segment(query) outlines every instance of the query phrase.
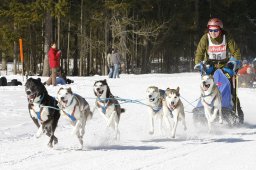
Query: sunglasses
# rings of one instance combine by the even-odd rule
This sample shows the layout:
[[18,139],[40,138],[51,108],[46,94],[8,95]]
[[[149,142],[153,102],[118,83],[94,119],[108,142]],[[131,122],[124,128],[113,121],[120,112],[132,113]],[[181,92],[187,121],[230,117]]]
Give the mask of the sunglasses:
[[214,33],[221,31],[218,29],[209,29],[209,32],[216,32]]

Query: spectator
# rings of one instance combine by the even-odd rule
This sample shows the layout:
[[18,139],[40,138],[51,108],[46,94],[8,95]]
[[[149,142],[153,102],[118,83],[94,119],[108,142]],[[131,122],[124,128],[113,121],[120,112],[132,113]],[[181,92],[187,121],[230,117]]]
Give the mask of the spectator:
[[108,72],[108,76],[109,78],[113,78],[113,71],[114,67],[111,61],[112,56],[111,51],[111,49],[109,49],[107,55],[107,62]]
[[251,87],[252,85],[253,77],[254,79],[253,67],[251,66],[250,65],[247,60],[243,60],[242,64],[242,68],[238,71],[239,81],[239,86],[242,87]]
[[47,84],[51,84],[50,83],[54,86],[56,85],[56,81],[57,73],[60,75],[61,75],[60,66],[60,61],[61,51],[56,49],[56,43],[54,42],[50,44],[52,45],[51,46],[49,52],[48,51],[49,64],[51,71],[51,75],[49,79],[48,80]]
[[119,70],[121,63],[121,59],[119,58],[121,58],[119,53],[118,53],[116,49],[112,49],[112,51],[111,62],[114,67],[113,78],[120,78],[119,75]]

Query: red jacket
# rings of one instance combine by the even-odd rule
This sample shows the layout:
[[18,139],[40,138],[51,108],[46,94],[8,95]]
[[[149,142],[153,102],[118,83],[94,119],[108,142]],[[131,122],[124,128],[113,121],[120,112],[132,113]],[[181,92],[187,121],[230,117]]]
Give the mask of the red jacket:
[[50,48],[49,52],[48,53],[49,65],[51,69],[54,68],[59,68],[60,66],[60,60],[61,52],[59,51],[56,50],[58,49]]
[[243,67],[238,71],[238,74],[242,75],[247,74],[249,74],[247,72],[248,68],[251,69],[253,68],[249,65],[247,65]]

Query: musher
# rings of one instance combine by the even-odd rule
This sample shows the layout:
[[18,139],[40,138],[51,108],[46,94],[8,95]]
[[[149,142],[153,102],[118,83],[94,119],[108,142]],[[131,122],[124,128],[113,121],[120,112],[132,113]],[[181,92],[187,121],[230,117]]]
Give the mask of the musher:
[[[233,87],[233,80],[235,75],[241,64],[239,64],[241,59],[241,55],[240,50],[234,40],[223,28],[223,22],[217,18],[213,18],[208,21],[207,28],[205,33],[201,38],[199,43],[197,47],[195,58],[195,69],[203,61],[207,67],[206,72],[208,74],[213,74],[216,69],[222,69],[224,73],[229,80],[231,85],[231,90],[234,106],[237,105],[237,111],[239,119],[239,123],[242,124],[244,123],[244,115],[240,105],[240,102],[236,94],[236,91]],[[231,56],[227,55],[230,53]],[[232,109],[235,110],[235,107]]]

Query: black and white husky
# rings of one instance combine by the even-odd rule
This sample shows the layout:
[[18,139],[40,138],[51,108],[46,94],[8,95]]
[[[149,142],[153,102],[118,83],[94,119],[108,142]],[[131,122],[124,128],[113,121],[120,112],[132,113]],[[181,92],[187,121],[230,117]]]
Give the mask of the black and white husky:
[[[149,86],[146,91],[147,102],[149,107],[148,109],[149,113],[149,126],[150,124],[149,130],[149,134],[154,134],[155,126],[155,122],[157,118],[160,119],[160,129],[163,135],[163,128],[162,123],[164,120],[164,122],[166,126],[169,131],[171,130],[171,122],[170,124],[171,113],[166,111],[165,112],[163,111],[165,107],[162,105],[166,104],[164,102],[164,89],[161,94],[161,92],[159,88],[155,86]],[[169,135],[168,136],[169,138]]]
[[59,109],[57,105],[57,101],[51,96],[48,93],[44,85],[42,84],[40,79],[37,79],[29,78],[26,83],[25,86],[25,91],[27,96],[28,102],[28,107],[30,116],[35,124],[38,128],[38,130],[35,137],[39,138],[43,133],[47,133],[45,134],[50,137],[50,139],[48,145],[50,147],[54,146],[53,145],[52,143],[57,144],[59,140],[55,137],[54,133],[57,126],[60,115]]
[[106,80],[100,80],[95,82],[93,87],[94,93],[96,97],[96,101],[95,103],[96,107],[101,114],[105,120],[107,124],[108,127],[112,127],[114,129],[115,133],[115,139],[119,139],[120,137],[120,133],[118,127],[120,119],[120,116],[122,112],[125,112],[125,109],[121,108],[121,107],[118,101],[113,95],[111,92]]
[[180,120],[181,120],[185,130],[187,129],[185,119],[185,113],[183,104],[181,100],[180,101],[180,96],[179,87],[176,88],[178,89],[173,89],[167,88],[165,92],[165,99],[166,105],[168,109],[166,110],[170,110],[172,112],[173,118],[173,123],[174,121],[172,128],[172,138],[175,138],[176,131],[179,119]]
[[78,138],[81,145],[81,149],[83,146],[83,137],[85,133],[85,126],[88,119],[91,119],[92,115],[88,102],[82,97],[79,95],[72,92],[71,88],[60,88],[57,94],[58,105],[61,110],[60,112],[62,116],[66,118],[71,124],[74,128],[72,132],[73,135],[77,135]]
[[208,123],[209,131],[210,133],[211,129],[211,123],[214,122],[217,117],[218,113],[219,115],[219,123],[223,123],[222,112],[222,104],[221,100],[222,100],[221,94],[217,86],[214,82],[214,80],[212,76],[210,75],[202,75],[200,86],[201,94],[201,101],[204,108],[205,115]]

